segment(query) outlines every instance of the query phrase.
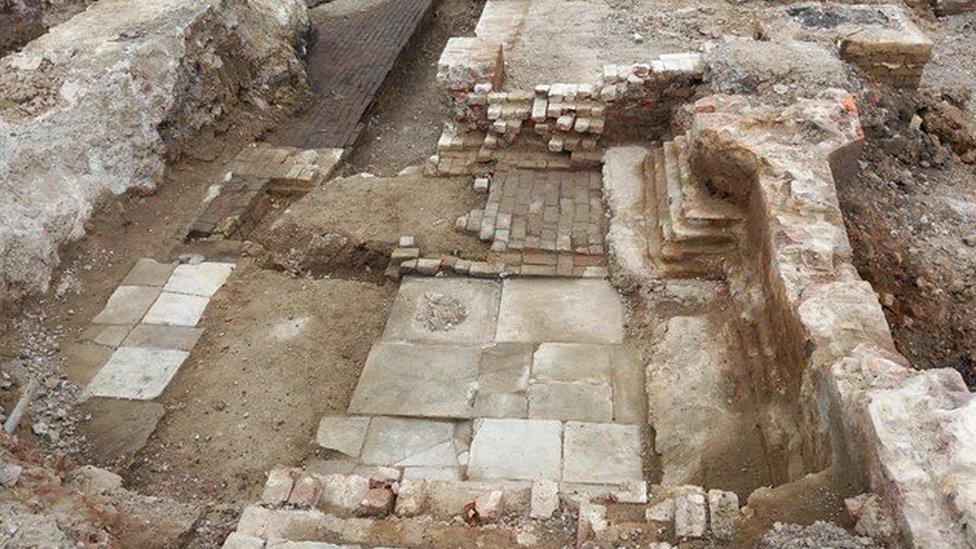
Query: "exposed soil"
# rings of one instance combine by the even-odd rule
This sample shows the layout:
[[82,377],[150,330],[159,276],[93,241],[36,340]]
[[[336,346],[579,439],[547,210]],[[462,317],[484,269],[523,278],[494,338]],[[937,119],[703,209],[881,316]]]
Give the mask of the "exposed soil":
[[371,344],[380,335],[396,288],[395,284],[377,285],[358,281],[297,278],[243,264],[212,302],[205,320],[206,333],[160,400],[169,412],[127,474],[127,480],[139,490],[181,498],[194,497],[229,502],[253,501],[259,494],[267,471],[277,465],[298,465],[315,455],[312,437],[323,414],[343,414]]

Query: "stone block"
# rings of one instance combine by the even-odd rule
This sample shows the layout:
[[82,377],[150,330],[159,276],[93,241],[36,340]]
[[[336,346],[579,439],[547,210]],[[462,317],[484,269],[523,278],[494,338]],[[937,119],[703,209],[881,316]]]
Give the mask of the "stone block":
[[369,487],[369,479],[363,476],[357,475],[329,474],[323,477],[323,492],[321,500],[323,505],[327,508],[334,508],[337,512],[352,513],[358,511]]
[[560,476],[561,454],[561,436],[562,426],[558,421],[542,420],[499,419],[477,420],[476,430],[471,446],[471,454],[468,469],[468,477],[474,479],[498,479],[531,480],[541,479],[558,480]]
[[[98,345],[114,348],[118,347],[123,341],[132,329],[131,325],[108,325],[92,324],[82,332],[81,339],[85,341],[90,341]],[[136,345],[127,345],[131,347]]]
[[715,489],[710,489],[707,494],[709,517],[711,532],[714,538],[725,541],[729,541],[733,538],[737,522],[740,517],[738,496],[733,492],[724,491]]
[[621,343],[623,338],[623,306],[612,286],[605,280],[522,280],[505,280],[502,295],[498,326],[497,341],[538,342]]
[[598,540],[599,535],[609,526],[606,516],[607,510],[605,506],[594,504],[586,503],[580,506],[577,530],[577,544]]
[[261,498],[261,503],[267,505],[276,507],[282,505],[287,502],[293,489],[296,478],[299,474],[298,470],[290,468],[278,468],[269,472]]
[[530,516],[535,519],[544,520],[551,518],[552,516],[559,507],[559,493],[558,484],[552,480],[540,479],[534,481],[532,487]]
[[128,334],[123,343],[127,347],[133,347],[182,350],[188,352],[192,350],[204,331],[200,328],[181,326],[170,326],[150,324],[138,324]]
[[532,375],[535,380],[565,382],[583,382],[591,384],[608,384],[611,379],[611,346],[588,344],[566,343],[547,343],[540,344],[533,357]]
[[532,419],[549,419],[606,422],[613,421],[613,407],[612,390],[609,384],[592,384],[584,382],[569,383],[565,382],[538,382],[531,385],[528,392],[528,417]]
[[318,504],[322,494],[323,488],[322,480],[316,475],[302,474],[295,482],[288,499],[288,503],[294,507],[303,508],[313,508]]
[[473,413],[473,417],[484,418],[528,418],[528,400],[526,396],[522,394],[504,393],[485,393],[479,392],[475,398]]
[[263,539],[267,537],[267,529],[273,514],[271,510],[255,505],[250,505],[245,507],[238,522],[236,531],[241,534]]
[[493,490],[478,496],[474,502],[474,509],[481,521],[498,521],[504,514],[504,493],[500,490]]
[[485,348],[482,352],[479,367],[478,384],[479,392],[483,391],[487,393],[524,393],[528,387],[529,375],[531,367],[533,354],[533,346],[529,344],[513,343],[498,343]]
[[394,494],[388,487],[381,487],[379,488],[371,488],[367,490],[360,504],[359,513],[365,516],[383,517],[389,514],[393,506],[394,500]]
[[705,494],[702,488],[695,486],[684,486],[675,497],[674,516],[675,535],[679,538],[700,538],[705,535],[707,523],[707,514]]
[[323,448],[336,451],[351,457],[358,457],[363,446],[370,421],[370,417],[350,416],[324,416],[320,421],[316,436],[316,443]]
[[222,546],[222,549],[263,549],[265,545],[265,541],[257,537],[251,536],[237,532],[232,532],[226,539]]
[[360,459],[364,463],[369,464],[404,467],[456,467],[458,463],[455,441],[455,426],[452,422],[406,418],[384,417],[373,417],[370,423],[363,446]]
[[426,512],[427,500],[427,481],[423,479],[404,479],[399,486],[394,512],[399,517],[412,517],[424,514]]

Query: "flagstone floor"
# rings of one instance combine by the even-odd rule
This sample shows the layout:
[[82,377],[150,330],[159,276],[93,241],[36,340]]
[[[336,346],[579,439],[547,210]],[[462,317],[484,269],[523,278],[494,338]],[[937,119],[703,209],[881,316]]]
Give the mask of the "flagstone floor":
[[339,472],[353,465],[402,467],[405,478],[527,481],[541,478],[578,484],[615,484],[643,478],[640,425],[644,422],[646,408],[641,367],[624,341],[624,306],[610,284],[604,279],[513,279],[498,281],[457,278],[408,278],[403,281],[382,337],[372,348],[348,408],[349,415],[324,417],[317,436],[317,443],[342,455],[321,465],[324,472]]

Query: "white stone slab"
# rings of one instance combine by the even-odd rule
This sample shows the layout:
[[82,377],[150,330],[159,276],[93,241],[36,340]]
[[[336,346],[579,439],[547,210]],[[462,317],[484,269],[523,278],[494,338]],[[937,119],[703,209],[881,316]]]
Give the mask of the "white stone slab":
[[204,262],[197,264],[181,264],[176,267],[171,276],[164,286],[164,291],[210,297],[224,284],[235,266],[231,263]]
[[349,412],[353,414],[467,418],[472,416],[473,401],[477,388],[477,375],[480,347],[384,342],[376,344],[370,352],[349,406]]
[[348,416],[324,416],[320,421],[316,436],[316,443],[323,448],[337,451],[351,457],[358,457],[363,446],[370,421],[370,417]]
[[140,321],[160,294],[160,289],[152,287],[123,285],[116,288],[103,309],[91,322],[97,324],[132,325]]
[[593,344],[563,343],[542,343],[534,354],[532,376],[538,380],[547,381],[570,382],[585,382],[597,384],[603,384],[610,383],[612,371],[611,366],[611,356],[612,346]]
[[613,403],[611,386],[607,384],[593,384],[582,382],[573,383],[559,382],[550,382],[546,383],[537,383],[530,386],[528,394],[528,418],[533,419],[548,419],[608,422],[613,421]]
[[141,258],[136,263],[123,281],[121,285],[132,285],[160,287],[165,285],[173,272],[175,265],[171,263],[160,263],[150,258]]
[[457,455],[437,454],[445,443],[452,444],[455,434],[455,427],[452,422],[406,418],[386,417],[373,417],[367,432],[360,459],[365,464],[393,466],[407,461],[416,466],[433,467],[458,466]]
[[511,279],[504,281],[496,341],[610,343],[622,343],[624,310],[619,297],[607,281],[600,279]]
[[603,423],[571,422],[566,422],[564,439],[563,480],[567,482],[595,484],[619,484],[629,480],[642,480],[642,469],[640,431],[638,426]]
[[189,354],[185,351],[162,349],[154,349],[131,347],[121,347],[114,352],[107,362],[88,385],[87,392],[93,396],[141,400],[151,400],[161,394]]
[[495,334],[501,291],[500,284],[493,281],[458,278],[407,278],[402,282],[389,316],[383,336],[383,340],[424,341],[456,344],[487,343],[491,341]]
[[479,366],[479,393],[524,393],[528,386],[534,345],[519,343],[502,343],[489,346],[483,349]]
[[533,480],[540,479],[559,480],[561,463],[561,438],[562,426],[560,422],[547,420],[505,419],[485,419],[476,421],[476,430],[472,441],[468,472],[468,477],[472,479],[494,479]]
[[163,291],[144,317],[143,322],[147,324],[157,324],[175,326],[186,326],[191,327],[196,326],[209,302],[209,298],[192,295],[167,292]]

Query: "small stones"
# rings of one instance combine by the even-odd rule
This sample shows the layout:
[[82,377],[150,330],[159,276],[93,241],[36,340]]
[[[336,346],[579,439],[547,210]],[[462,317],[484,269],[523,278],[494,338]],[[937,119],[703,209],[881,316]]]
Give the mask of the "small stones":
[[390,488],[387,487],[369,488],[360,503],[359,510],[361,515],[380,517],[388,515],[394,504],[394,495]]
[[545,520],[551,518],[559,506],[558,484],[554,481],[543,479],[539,479],[534,481],[532,486],[530,516],[535,519]]
[[410,235],[402,235],[399,239],[398,244],[400,248],[415,248],[416,246],[414,237]]
[[712,535],[717,539],[726,541],[731,540],[734,534],[735,526],[739,516],[739,509],[738,496],[733,492],[712,489],[707,492],[709,512],[709,517]]
[[405,479],[399,485],[394,512],[399,517],[411,517],[420,515],[426,512],[427,502],[427,481],[423,479]]
[[706,498],[703,488],[695,486],[682,487],[675,500],[674,517],[675,535],[680,538],[699,538],[704,536],[707,524]]
[[474,191],[481,193],[489,193],[490,179],[487,177],[476,177],[474,180]]
[[502,490],[494,490],[481,495],[475,499],[474,508],[480,521],[497,521],[504,515],[504,496]]

